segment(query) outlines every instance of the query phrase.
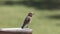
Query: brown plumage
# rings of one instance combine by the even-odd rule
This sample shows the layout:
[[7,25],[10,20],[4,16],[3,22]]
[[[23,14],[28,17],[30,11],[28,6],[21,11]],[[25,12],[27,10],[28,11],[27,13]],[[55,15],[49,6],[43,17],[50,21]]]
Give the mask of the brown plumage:
[[33,13],[31,12],[29,13],[28,13],[27,17],[25,19],[23,24],[21,28],[23,28],[27,27],[28,29],[28,24],[32,22],[31,21]]

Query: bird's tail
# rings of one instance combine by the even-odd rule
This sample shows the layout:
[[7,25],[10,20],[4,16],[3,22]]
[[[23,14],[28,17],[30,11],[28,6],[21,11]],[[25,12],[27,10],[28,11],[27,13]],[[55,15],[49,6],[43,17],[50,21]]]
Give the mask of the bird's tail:
[[21,26],[22,30],[25,26],[25,24],[24,24]]
[[28,28],[28,26],[25,26],[28,24],[24,24],[20,27],[23,29],[24,27]]

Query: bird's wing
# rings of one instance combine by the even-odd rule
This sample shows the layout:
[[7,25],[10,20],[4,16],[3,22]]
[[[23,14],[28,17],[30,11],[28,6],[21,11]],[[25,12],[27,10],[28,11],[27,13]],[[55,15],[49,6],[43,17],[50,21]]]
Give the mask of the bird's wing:
[[25,23],[29,23],[30,21],[30,17],[26,17],[25,21],[23,22]]

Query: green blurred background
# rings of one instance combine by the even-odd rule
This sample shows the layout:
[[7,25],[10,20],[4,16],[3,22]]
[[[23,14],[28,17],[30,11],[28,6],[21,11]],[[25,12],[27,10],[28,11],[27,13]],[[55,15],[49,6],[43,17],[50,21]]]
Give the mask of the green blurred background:
[[33,34],[60,34],[60,0],[0,0],[0,28],[20,28],[23,23],[24,20],[27,14],[31,11],[35,13],[35,14],[32,19],[32,23],[29,25],[30,26],[28,27],[33,29]]

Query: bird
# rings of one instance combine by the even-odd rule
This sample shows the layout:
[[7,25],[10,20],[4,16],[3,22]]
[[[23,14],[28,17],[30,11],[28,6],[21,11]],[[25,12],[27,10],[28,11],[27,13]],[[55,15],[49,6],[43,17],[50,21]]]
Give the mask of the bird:
[[31,23],[32,19],[33,12],[29,12],[24,21],[22,27],[21,25],[22,30],[24,28],[28,28],[28,25]]

